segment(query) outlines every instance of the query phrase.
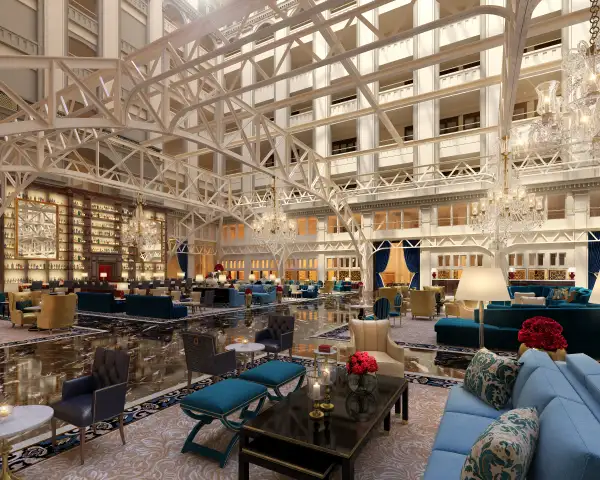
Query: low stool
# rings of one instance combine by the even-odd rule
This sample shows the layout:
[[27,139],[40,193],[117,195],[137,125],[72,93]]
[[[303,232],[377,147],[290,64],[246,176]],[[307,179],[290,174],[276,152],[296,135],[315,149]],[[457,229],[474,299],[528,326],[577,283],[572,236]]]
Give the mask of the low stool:
[[272,401],[278,401],[286,397],[280,392],[280,388],[298,378],[298,382],[293,391],[298,390],[302,386],[306,373],[306,367],[292,362],[286,362],[278,360],[272,360],[253,368],[247,370],[240,374],[239,378],[248,381],[258,383],[274,391],[273,395],[267,390],[268,398]]

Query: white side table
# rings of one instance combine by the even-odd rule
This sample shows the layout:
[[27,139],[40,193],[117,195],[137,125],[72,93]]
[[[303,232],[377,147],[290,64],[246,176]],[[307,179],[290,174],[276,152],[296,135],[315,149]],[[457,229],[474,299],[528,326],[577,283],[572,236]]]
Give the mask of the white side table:
[[2,460],[2,475],[1,480],[6,480],[17,479],[17,477],[12,475],[9,470],[8,463],[8,456],[12,449],[11,440],[20,435],[28,431],[32,430],[49,421],[55,413],[51,407],[42,405],[30,405],[28,406],[18,406],[14,407],[12,414],[0,423],[0,433]]
[[226,346],[225,350],[229,351],[234,350],[237,354],[250,355],[252,365],[254,363],[254,359],[255,353],[265,350],[265,345],[258,343],[254,343],[250,342],[248,343],[234,343]]

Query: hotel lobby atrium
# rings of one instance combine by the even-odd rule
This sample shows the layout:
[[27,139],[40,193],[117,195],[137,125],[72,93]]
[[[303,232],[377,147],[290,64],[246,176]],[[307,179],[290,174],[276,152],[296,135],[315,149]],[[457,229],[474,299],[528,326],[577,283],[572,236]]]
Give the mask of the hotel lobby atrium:
[[506,478],[544,480],[600,478],[600,189],[600,39],[599,0],[2,0],[0,23],[0,302],[0,459],[2,480],[223,479],[442,480]]

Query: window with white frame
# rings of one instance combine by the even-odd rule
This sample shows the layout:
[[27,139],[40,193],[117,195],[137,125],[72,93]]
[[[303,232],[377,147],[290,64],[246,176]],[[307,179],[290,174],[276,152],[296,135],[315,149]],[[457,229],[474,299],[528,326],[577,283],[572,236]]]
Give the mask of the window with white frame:
[[567,252],[526,252],[524,253],[513,253],[508,255],[509,266],[514,268],[511,278],[514,280],[553,280],[560,281],[567,280],[568,272],[568,259]]
[[460,202],[447,205],[438,205],[438,226],[449,226],[466,225],[468,222],[468,204],[465,202]]
[[590,192],[589,199],[589,217],[600,217],[600,191],[594,191]]
[[251,260],[251,269],[250,273],[255,275],[257,279],[262,278],[269,278],[272,273],[276,273],[277,267],[274,260],[264,259],[258,260]]
[[317,228],[318,222],[316,217],[300,217],[296,219],[298,231],[298,235],[317,235]]
[[285,275],[287,280],[303,281],[307,280],[318,281],[318,261],[316,257],[312,257],[310,258],[292,258],[287,260],[285,266]]
[[419,208],[407,208],[400,210],[376,211],[373,216],[373,228],[375,231],[380,230],[388,230],[412,228],[419,228]]
[[[343,224],[339,217],[335,216],[329,216],[328,219],[327,234],[342,233],[347,233],[347,228]],[[354,214],[353,218],[357,226],[356,228],[360,228],[362,224],[362,218],[361,214]]]
[[225,260],[223,263],[224,270],[226,275],[231,276],[232,279],[237,280],[244,280],[244,268],[245,260]]
[[456,254],[451,254],[439,254],[437,257],[437,273],[436,278],[440,280],[460,279],[464,268],[477,267],[483,267],[483,254],[468,254],[464,253]]
[[222,242],[229,242],[244,239],[244,224],[226,224],[222,226]]
[[566,194],[552,194],[547,196],[547,217],[549,220],[556,219],[562,219],[566,218]]
[[331,280],[335,278],[342,281],[349,277],[351,281],[360,281],[361,278],[360,273],[360,268],[358,262],[358,258],[355,256],[340,256],[336,257],[326,257],[326,279]]

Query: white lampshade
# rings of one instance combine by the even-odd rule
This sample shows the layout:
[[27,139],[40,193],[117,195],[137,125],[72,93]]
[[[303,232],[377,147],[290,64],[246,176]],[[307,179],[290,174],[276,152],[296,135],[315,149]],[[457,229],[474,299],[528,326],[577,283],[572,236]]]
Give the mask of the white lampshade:
[[255,275],[253,274],[249,274],[248,279],[250,282],[254,282],[256,279]]
[[86,278],[88,277],[88,273],[84,272],[84,274],[83,272],[81,276],[82,278]]
[[502,269],[498,268],[479,268],[470,268],[463,270],[455,295],[455,300],[488,301],[510,301],[510,297]]
[[204,281],[204,276],[202,274],[197,274],[199,275],[196,275],[195,279],[197,282],[201,282]]
[[345,277],[345,281],[347,282],[351,281],[350,277]]
[[99,278],[107,278],[107,273],[105,272],[101,272],[99,276],[101,277]]
[[275,284],[278,285],[282,284],[281,283],[281,278],[276,278],[275,280]]
[[600,304],[600,281],[597,280],[595,284],[594,285],[590,298],[588,302],[591,303],[596,304]]
[[224,283],[225,282],[227,278],[226,275],[222,274],[220,274],[218,278],[218,279],[220,283]]
[[431,268],[431,273],[434,274],[434,273],[437,274],[437,268]]
[[568,273],[576,273],[576,268],[574,267],[569,267],[568,269]]
[[128,273],[122,273],[122,279],[124,279],[124,280],[128,279]]
[[185,273],[183,272],[178,272],[177,275],[178,278],[183,278],[185,277]]
[[508,270],[509,273],[515,273],[516,269],[515,271],[515,267],[509,267]]
[[274,274],[270,274],[270,277],[269,277],[271,281],[275,281],[276,277],[276,275]]

